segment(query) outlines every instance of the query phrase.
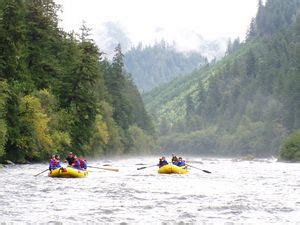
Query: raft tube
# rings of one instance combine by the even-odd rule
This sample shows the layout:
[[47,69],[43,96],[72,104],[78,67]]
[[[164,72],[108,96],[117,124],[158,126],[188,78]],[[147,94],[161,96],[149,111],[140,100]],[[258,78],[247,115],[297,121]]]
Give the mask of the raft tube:
[[168,165],[163,166],[158,169],[158,173],[163,174],[169,174],[173,173],[178,174],[184,174],[188,173],[188,171],[186,167],[187,166],[179,167],[177,166],[172,164],[168,164]]
[[68,178],[82,178],[87,176],[88,175],[88,171],[84,170],[79,170],[75,168],[71,167],[66,167],[68,168],[58,168],[51,171],[48,174],[49,177],[53,177]]

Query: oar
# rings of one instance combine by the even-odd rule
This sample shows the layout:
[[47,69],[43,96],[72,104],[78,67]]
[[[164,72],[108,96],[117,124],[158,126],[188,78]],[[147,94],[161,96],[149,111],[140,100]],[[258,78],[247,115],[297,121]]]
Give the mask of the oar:
[[212,173],[209,171],[200,169],[200,168],[195,167],[191,165],[186,165],[196,169],[200,170],[206,173]]
[[47,169],[43,171],[33,176],[37,176],[49,170]]
[[152,166],[148,166],[137,168],[137,170],[140,170],[152,167],[157,166],[158,165],[150,165]]
[[117,172],[119,171],[119,169],[111,168],[95,167],[96,166],[88,166],[89,168],[93,168],[107,170]]

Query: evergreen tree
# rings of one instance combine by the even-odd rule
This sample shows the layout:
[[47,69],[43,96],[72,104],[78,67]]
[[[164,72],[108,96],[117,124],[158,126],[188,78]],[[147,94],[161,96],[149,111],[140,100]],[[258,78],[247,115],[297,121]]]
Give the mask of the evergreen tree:
[[[151,148],[153,140],[149,134],[153,131],[152,124],[145,110],[141,97],[132,81],[123,69],[123,56],[119,45],[113,64],[101,58],[101,54],[89,36],[89,29],[83,24],[79,36],[73,33],[66,33],[58,28],[58,20],[57,13],[60,8],[53,0],[5,0],[0,2],[0,161],[4,158],[19,162],[47,159],[50,154],[64,154],[71,149],[79,155],[120,154],[142,147]],[[136,142],[133,138],[137,138]]]
[[[279,0],[268,0],[264,6],[263,1],[259,1],[257,17],[252,20],[246,43],[238,44],[236,50],[233,43],[229,42],[227,54],[223,59],[197,71],[191,74],[185,79],[178,79],[146,95],[146,100],[150,111],[154,111],[162,123],[161,117],[168,119],[163,123],[172,123],[173,130],[159,139],[163,146],[170,146],[186,152],[201,153],[236,155],[251,154],[262,157],[279,154],[278,147],[289,133],[299,130],[300,122],[300,60],[299,16],[300,0],[283,1]],[[290,150],[284,151],[285,157],[298,158],[292,146],[288,146]],[[197,87],[196,83],[200,80],[207,85],[203,89],[201,82]],[[194,101],[189,108],[186,103],[190,102]],[[196,115],[191,114],[195,106]],[[186,96],[193,97],[186,100]]]
[[114,119],[120,127],[124,129],[128,129],[130,124],[132,124],[133,119],[132,116],[132,111],[133,109],[128,100],[124,95],[123,91],[126,84],[125,85],[126,81],[124,74],[123,67],[124,66],[123,59],[124,56],[122,52],[120,44],[116,47],[115,51],[115,55],[113,59],[110,77],[108,78],[109,80],[109,84],[108,86],[111,93],[113,97],[113,105],[115,106],[115,110],[113,115]]
[[98,62],[100,54],[96,46],[88,40],[88,34],[84,25],[81,29],[82,30],[81,41],[78,46],[79,48],[79,58],[76,65],[74,67],[73,72],[66,77],[64,82],[68,87],[68,94],[67,99],[71,113],[74,121],[72,125],[71,132],[72,148],[76,149],[84,154],[84,149],[87,144],[89,144],[92,133],[92,128],[95,121],[96,114],[97,108],[96,102],[95,87],[97,81],[99,77],[99,66]]
[[196,109],[196,113],[199,115],[201,115],[204,109],[203,108],[205,104],[206,97],[206,93],[204,88],[203,83],[202,81],[199,81],[198,85],[197,102]]
[[24,72],[25,72],[22,67],[22,58],[24,53],[22,51],[24,47],[24,30],[23,17],[22,10],[24,6],[22,0],[15,0],[9,1],[5,1],[5,6],[3,10],[2,16],[2,20],[0,22],[0,50],[1,54],[0,59],[0,78],[8,79],[10,83],[11,82],[21,78]]

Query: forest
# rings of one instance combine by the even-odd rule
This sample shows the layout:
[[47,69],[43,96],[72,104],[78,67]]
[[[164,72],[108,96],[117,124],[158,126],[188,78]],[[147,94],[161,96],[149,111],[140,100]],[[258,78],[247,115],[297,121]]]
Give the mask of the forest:
[[[163,41],[153,46],[145,46],[141,44],[123,54],[120,44],[116,46],[113,58],[108,60],[90,37],[90,30],[83,22],[79,33],[66,32],[59,27],[58,11],[62,9],[52,0],[2,0],[0,4],[0,162],[7,159],[16,162],[38,161],[48,159],[51,154],[66,154],[69,150],[84,156],[95,156],[152,153],[156,150],[219,156],[239,156],[252,155],[256,157],[278,156],[284,160],[300,160],[300,16],[300,0],[268,0],[265,4],[259,0],[257,14],[250,23],[245,41],[235,40],[229,41],[226,54],[222,59],[209,61],[199,53],[180,53]],[[141,97],[138,88],[144,92],[150,91]]]
[[169,44],[162,40],[160,42],[156,43],[152,46],[145,46],[141,43],[135,47],[132,47],[129,51],[124,54],[124,63],[126,71],[129,71],[132,76],[134,81],[141,92],[144,93],[148,92],[162,84],[167,83],[171,81],[177,77],[181,77],[186,75],[202,66],[206,64],[208,59],[197,52],[180,52],[176,50],[175,46]]
[[290,160],[295,159],[300,160],[300,143],[298,130],[300,129],[300,10],[300,0],[270,0],[265,3],[258,1],[258,9],[256,17],[251,21],[245,42],[241,42],[237,39],[229,42],[225,57],[217,62],[211,62],[205,66],[185,77],[176,79],[170,83],[157,88],[144,96],[146,106],[151,114],[158,118],[156,125],[160,137],[159,141],[164,151],[174,151],[206,155],[240,156],[251,155],[258,157],[280,156],[281,158]]
[[116,46],[114,58],[110,61],[106,59],[90,37],[90,30],[83,22],[79,34],[73,32],[67,33],[58,27],[58,12],[61,8],[52,0],[1,0],[0,5],[0,160],[8,159],[17,162],[36,161],[48,159],[51,154],[64,154],[68,151],[72,151],[79,155],[88,156],[133,154],[151,152],[154,147],[154,129],[151,119],[146,111],[141,97],[131,77],[124,69],[124,57],[120,45]]

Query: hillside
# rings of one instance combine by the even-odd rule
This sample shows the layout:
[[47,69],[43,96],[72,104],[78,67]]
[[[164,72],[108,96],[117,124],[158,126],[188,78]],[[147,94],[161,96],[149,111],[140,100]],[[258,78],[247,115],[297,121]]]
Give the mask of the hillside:
[[146,111],[140,94],[128,74],[124,71],[123,56],[120,46],[116,47],[112,62],[103,59],[99,49],[89,37],[89,29],[83,24],[81,28],[81,34],[67,33],[58,28],[58,20],[57,14],[59,7],[51,0],[44,1],[30,0],[5,0],[0,2],[0,160],[7,159],[18,162],[42,160],[46,159],[53,154],[64,154],[68,151],[72,151],[79,155],[89,156],[148,152],[152,150],[154,144],[152,123]]
[[185,75],[207,63],[207,59],[200,54],[195,52],[184,53],[177,51],[174,46],[170,46],[163,41],[159,42],[161,43],[157,43],[153,46],[149,46],[143,47],[141,44],[133,48],[124,54],[124,65],[126,70],[131,74],[134,81],[141,92],[147,92],[160,85],[169,82],[175,78]]
[[216,63],[207,66],[185,77],[158,88],[144,96],[146,107],[158,121],[156,125],[160,133],[160,142],[164,150],[206,154],[206,155],[244,155],[251,154],[257,156],[264,156],[277,155],[284,139],[287,135],[300,128],[300,46],[300,17],[299,13],[300,1],[296,0],[281,1],[277,0],[270,0],[264,5],[259,1],[257,16],[251,22],[246,42],[240,44],[233,49],[228,49],[227,54],[224,58]]

